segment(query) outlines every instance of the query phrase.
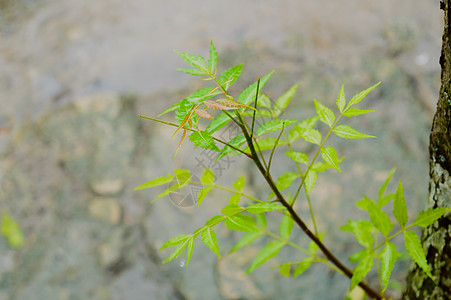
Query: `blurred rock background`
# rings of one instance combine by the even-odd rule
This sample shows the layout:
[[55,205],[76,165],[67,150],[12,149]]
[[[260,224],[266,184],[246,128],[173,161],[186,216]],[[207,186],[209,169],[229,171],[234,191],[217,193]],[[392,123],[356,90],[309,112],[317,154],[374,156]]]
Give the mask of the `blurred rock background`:
[[[232,255],[225,254],[241,236],[219,227],[217,232],[223,257],[219,262],[199,241],[189,266],[185,268],[183,257],[167,265],[160,264],[168,253],[156,250],[170,237],[195,230],[229,198],[219,191],[209,196],[201,207],[178,207],[166,198],[150,206],[150,202],[161,189],[132,191],[137,185],[183,166],[200,178],[203,163],[213,168],[220,183],[229,185],[242,173],[246,173],[249,193],[265,198],[268,193],[258,175],[245,160],[235,157],[214,166],[206,154],[186,143],[174,160],[173,155],[179,138],[170,139],[173,129],[138,118],[140,114],[154,116],[201,86],[203,82],[175,70],[186,65],[172,50],[207,55],[211,39],[218,49],[220,70],[239,63],[245,64],[242,78],[232,90],[236,93],[272,69],[276,72],[264,90],[273,100],[298,81],[301,85],[285,118],[309,117],[314,113],[313,98],[333,107],[340,85],[344,84],[348,98],[378,81],[383,82],[364,103],[365,108],[377,110],[372,115],[350,121],[357,129],[378,136],[376,140],[356,141],[331,140],[339,153],[347,158],[342,164],[343,174],[331,172],[320,177],[312,195],[320,229],[326,232],[325,242],[343,258],[359,249],[348,234],[340,232],[337,227],[352,218],[365,216],[352,204],[366,194],[372,198],[392,167],[397,167],[395,177],[403,180],[409,209],[413,215],[422,209],[426,201],[428,170],[428,136],[439,88],[439,58],[443,19],[437,1],[402,0],[290,1],[233,1],[65,0],[0,0],[0,210],[14,216],[24,232],[25,242],[20,249],[12,249],[4,239],[0,240],[0,299],[10,300],[35,299],[115,299],[343,299],[350,281],[320,265],[315,265],[299,278],[282,278],[271,266],[300,256],[287,248],[276,259],[249,276],[244,276],[244,271],[264,241]],[[276,176],[290,168],[290,162],[280,155],[273,167]],[[409,263],[401,262],[392,276],[402,284]],[[298,211],[308,220],[307,206],[300,201]],[[294,240],[302,244],[307,242],[303,235],[295,234]]]

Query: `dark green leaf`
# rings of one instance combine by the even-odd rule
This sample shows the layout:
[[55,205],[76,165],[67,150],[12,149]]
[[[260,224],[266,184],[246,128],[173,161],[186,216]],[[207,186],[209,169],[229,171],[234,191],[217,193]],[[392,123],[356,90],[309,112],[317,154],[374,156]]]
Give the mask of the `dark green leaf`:
[[273,241],[269,243],[262,249],[260,251],[249,267],[246,272],[248,274],[255,270],[256,268],[264,263],[276,255],[286,243],[282,241]]
[[277,117],[285,110],[294,94],[295,94],[299,84],[297,84],[293,86],[285,93],[279,98],[276,101],[273,107],[274,118],[275,117]]
[[423,271],[433,280],[435,280],[434,279],[431,273],[426,259],[425,254],[419,239],[415,232],[411,231],[404,231],[405,247],[406,249],[409,253],[412,258]]
[[400,254],[397,252],[396,247],[393,243],[389,242],[388,241],[380,254],[381,262],[381,274],[382,282],[385,287],[383,291],[387,289],[389,282],[390,276],[393,269],[395,263]]
[[407,208],[405,202],[403,188],[402,182],[399,179],[399,182],[394,201],[393,206],[393,214],[398,222],[402,228],[404,227],[408,220],[408,215]]
[[341,138],[350,139],[356,139],[371,138],[375,138],[377,137],[366,134],[360,132],[347,125],[337,125],[333,130],[334,133]]
[[200,146],[201,148],[208,149],[215,151],[220,151],[220,149],[218,148],[210,134],[206,131],[196,131],[191,134],[189,138],[191,142],[196,146],[194,147]]
[[174,178],[171,173],[167,175],[169,176],[165,177],[163,176],[150,181],[143,184],[135,188],[134,190],[139,190],[148,188],[165,184],[172,182]]
[[208,227],[206,228],[205,228],[201,235],[201,238],[205,245],[213,251],[218,257],[219,258],[221,257],[218,244],[217,241],[216,233],[209,227]]
[[350,290],[353,290],[363,279],[371,269],[373,265],[373,257],[370,255],[366,257],[358,264],[353,273],[353,276],[351,280]]
[[243,247],[248,245],[252,243],[261,236],[264,234],[261,232],[248,232],[240,239],[242,240],[238,241],[230,251],[229,253],[232,253],[242,248]]
[[224,221],[224,225],[228,228],[232,230],[239,231],[256,231],[256,224],[255,220],[251,217],[246,215],[240,214],[238,215],[234,215],[229,217]]
[[316,100],[314,100],[315,107],[317,112],[317,114],[320,120],[321,121],[330,127],[332,127],[335,121],[335,116],[331,109],[330,109]]

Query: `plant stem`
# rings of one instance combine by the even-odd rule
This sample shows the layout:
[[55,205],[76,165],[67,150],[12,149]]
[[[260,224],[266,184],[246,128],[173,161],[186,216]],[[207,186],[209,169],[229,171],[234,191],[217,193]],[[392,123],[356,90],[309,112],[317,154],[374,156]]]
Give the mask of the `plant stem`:
[[[327,259],[343,272],[348,278],[352,279],[354,273],[349,269],[336,257],[331,252],[314,233],[312,233],[293,208],[285,199],[275,184],[275,183],[271,176],[265,169],[258,158],[253,142],[246,128],[242,124],[241,128],[248,144],[250,150],[253,157],[252,159],[281,204],[286,208],[296,223],[312,241],[316,243]],[[358,284],[370,298],[382,299],[381,295],[364,282],[363,281]],[[238,116],[239,120],[241,117],[239,114]]]

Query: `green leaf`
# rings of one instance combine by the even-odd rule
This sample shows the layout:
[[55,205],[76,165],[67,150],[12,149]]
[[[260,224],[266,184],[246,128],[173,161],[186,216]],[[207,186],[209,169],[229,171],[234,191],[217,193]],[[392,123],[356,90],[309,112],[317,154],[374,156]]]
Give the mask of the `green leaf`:
[[351,108],[347,110],[343,113],[344,116],[349,117],[357,116],[365,114],[376,111],[374,110],[365,110],[353,108]]
[[350,126],[348,125],[337,125],[333,130],[334,133],[341,138],[350,139],[354,139],[373,138],[377,138],[374,136],[362,133],[356,130]]
[[380,254],[381,262],[381,274],[382,282],[385,287],[383,290],[384,292],[387,288],[389,283],[390,276],[392,272],[395,263],[397,259],[400,255],[396,249],[396,245],[390,242],[387,242]]
[[[254,101],[255,99],[257,88],[257,82],[255,82],[252,84],[241,93],[238,98],[238,102],[240,102],[248,105]],[[273,73],[275,71],[271,71],[271,72],[262,78],[261,77],[258,94],[259,92],[259,95],[262,88],[263,88],[266,83]]]
[[171,173],[167,175],[169,176],[165,177],[163,176],[150,181],[143,184],[133,189],[136,190],[146,189],[148,188],[165,184],[172,182],[174,178]]
[[433,280],[435,280],[434,279],[431,273],[426,259],[425,254],[419,239],[415,232],[411,231],[404,231],[405,247],[406,249],[409,253],[412,258],[423,271]]
[[246,215],[240,214],[236,215],[234,215],[229,217],[224,221],[224,225],[228,228],[232,230],[239,231],[256,231],[256,224],[255,220],[251,217]]
[[350,290],[353,290],[363,279],[371,269],[373,265],[373,258],[370,254],[369,256],[365,257],[357,266],[354,270],[352,279],[351,280]]
[[294,161],[298,163],[302,163],[303,164],[308,165],[308,157],[305,153],[299,152],[286,152],[284,153]]
[[345,107],[346,102],[344,89],[344,85],[342,85],[337,98],[336,103],[338,108],[340,112],[343,112],[343,110]]
[[193,252],[195,239],[193,238],[191,238],[188,243],[187,248],[187,257],[185,263],[185,264],[187,267],[189,263]]
[[349,256],[348,260],[353,263],[356,263],[360,261],[368,255],[368,249],[363,249],[357,252],[356,252]]
[[233,194],[229,199],[229,205],[238,205],[239,202],[241,198],[241,194],[237,193],[235,194]]
[[[330,164],[323,162],[316,162],[312,165],[311,170],[312,170],[318,173],[323,172],[331,168],[332,167]],[[338,159],[338,163],[340,163],[346,158],[344,157],[340,157],[342,158]]]
[[13,248],[17,248],[21,247],[24,243],[24,236],[22,231],[19,225],[15,220],[9,213],[3,212],[1,215],[1,222],[0,229],[1,233],[7,240],[9,246]]
[[224,113],[222,113],[212,120],[206,128],[206,131],[211,134],[213,133],[224,126],[229,122],[232,120]]
[[191,142],[195,145],[195,149],[198,146],[205,149],[209,149],[215,151],[220,151],[220,149],[218,148],[210,134],[206,131],[196,131],[191,134],[189,138]]
[[207,221],[206,222],[204,226],[209,226],[211,227],[216,225],[221,222],[225,219],[226,219],[226,216],[222,215],[215,215]]
[[340,229],[344,231],[348,231],[353,233],[356,239],[359,244],[366,248],[371,248],[373,244],[372,231],[373,227],[370,222],[364,220],[356,221],[355,221],[348,219],[348,224],[341,226]]
[[[198,104],[199,103],[217,95],[221,93],[220,91],[215,91],[217,92],[210,93],[211,90],[213,90],[213,87],[204,87],[206,88],[199,89],[197,90],[186,98],[173,105],[158,115],[159,116],[161,116],[171,111],[177,110],[180,106],[183,101],[185,101],[184,103],[189,106],[190,105]],[[184,116],[181,119],[183,120]]]
[[300,122],[301,123],[296,124],[292,130],[290,130],[289,135],[289,139],[291,143],[301,137],[301,133],[308,129],[312,129],[319,119],[319,117],[318,116],[314,116],[310,118]]
[[360,208],[360,209],[368,211],[368,208],[370,204],[370,202],[375,202],[369,198],[365,195],[364,194],[364,199],[362,199],[358,201],[355,203],[356,207]]
[[324,161],[330,165],[333,168],[340,172],[341,172],[341,170],[339,166],[337,154],[334,148],[330,146],[325,147],[321,148],[321,155]]
[[228,205],[223,208],[222,207],[221,213],[222,213],[227,216],[234,215],[241,212],[245,210],[244,208],[237,205]]
[[273,106],[273,111],[274,117],[277,117],[285,110],[294,94],[295,94],[299,84],[295,84],[295,85],[291,87],[288,91],[278,98]]
[[270,132],[278,131],[282,129],[283,123],[285,128],[292,124],[296,122],[295,120],[272,120],[262,124],[257,130],[257,135],[261,135]]
[[436,208],[434,209],[429,209],[425,211],[421,211],[415,220],[412,225],[417,226],[423,227],[424,228],[430,225],[436,221],[438,219],[445,213],[451,210],[450,208]]
[[315,184],[317,179],[317,175],[315,171],[311,170],[310,170],[305,177],[305,183],[304,183],[307,194],[311,194],[310,193],[313,188]]
[[[246,142],[244,135],[240,135],[235,137],[230,141],[227,143],[229,144],[237,148],[238,148]],[[217,161],[228,154],[236,150],[226,145],[221,151],[217,158],[216,158],[215,162]]]
[[187,240],[192,236],[190,235],[179,235],[173,238],[172,238],[165,243],[160,247],[160,250],[162,250],[168,247],[172,247],[181,244]]
[[380,205],[380,203],[382,199],[383,198],[387,187],[396,170],[396,168],[392,168],[394,169],[391,169],[386,179],[383,184],[380,188],[378,194],[378,205],[381,207],[385,205]]
[[290,216],[286,215],[285,214],[281,221],[279,227],[279,231],[281,236],[286,239],[289,239],[293,226],[294,222],[292,218]]
[[[316,253],[319,248],[317,244],[313,241],[310,241],[308,246],[309,250],[312,255]],[[324,233],[325,232],[318,234],[318,238],[321,240],[319,241],[323,241]]]
[[[177,109],[175,118],[180,125],[185,119],[185,118],[192,108],[193,106],[194,105],[187,100],[188,99],[183,99],[179,104],[178,109]],[[197,116],[198,115],[194,114],[191,117],[194,121]]]
[[257,222],[260,226],[261,227],[265,228],[267,223],[266,220],[265,214],[263,213],[259,213],[255,214],[255,215]]
[[279,190],[283,190],[287,188],[292,184],[295,179],[299,177],[300,176],[296,173],[292,172],[287,172],[279,177],[276,182],[276,185]]
[[318,130],[314,129],[306,129],[299,132],[301,137],[306,141],[314,144],[319,145],[321,144],[321,138],[322,140],[321,134]]
[[307,257],[307,258],[301,261],[295,269],[293,273],[293,277],[296,277],[300,275],[306,271],[310,266],[313,261],[313,258],[311,257]]
[[218,257],[219,258],[221,257],[218,244],[217,241],[216,233],[209,227],[208,227],[204,229],[201,235],[201,238],[205,245],[213,251]]
[[401,180],[399,180],[399,182],[394,201],[393,206],[393,214],[398,222],[403,229],[408,220],[408,215],[407,208],[405,202],[404,196],[403,187]]
[[353,105],[358,103],[363,100],[366,96],[370,92],[381,83],[379,81],[378,83],[367,89],[353,96],[346,107],[346,109],[350,108]]
[[229,252],[230,253],[232,253],[252,243],[256,240],[263,235],[263,232],[247,232],[241,239],[241,240],[237,242],[234,246]]
[[265,94],[262,93],[258,95],[257,105],[263,107],[270,109],[271,107],[271,102],[269,98],[266,94]]
[[[260,138],[257,142],[261,151],[268,150],[273,148],[277,139],[274,137],[270,137],[266,138]],[[279,145],[281,145],[282,144],[280,140],[278,144]]]
[[208,68],[204,58],[203,57],[199,55],[197,56],[187,53],[180,52],[176,50],[175,52],[180,56],[181,56],[183,60],[192,66],[200,70],[204,71],[205,74],[208,74]]
[[243,67],[243,65],[237,65],[235,66],[230,68],[222,73],[218,79],[218,80],[221,85],[225,85],[224,87],[226,91],[231,85],[233,83],[238,79],[242,71]]
[[206,167],[201,177],[201,183],[205,185],[210,185],[214,184],[215,175],[214,174],[211,169],[207,168]]
[[198,196],[197,204],[199,207],[205,198],[210,192],[213,188],[213,186],[208,186],[203,188],[199,191]]
[[330,109],[316,100],[314,100],[315,107],[317,112],[317,114],[320,120],[321,121],[327,125],[332,128],[333,125],[335,120],[335,116],[331,109]]
[[168,188],[162,193],[158,195],[155,199],[152,200],[152,203],[156,201],[156,200],[172,193],[184,187],[190,182],[191,176],[189,170],[181,169],[175,169],[174,172],[176,179],[176,183]]
[[291,269],[291,264],[287,263],[280,265],[280,273],[281,275],[286,277],[290,277]]
[[209,54],[209,59],[208,64],[209,70],[211,74],[215,74],[216,66],[218,59],[217,51],[216,50],[214,46],[213,41],[211,41],[210,49]]
[[276,255],[282,248],[285,244],[285,242],[281,241],[273,241],[269,243],[263,248],[262,248],[247,270],[246,273],[248,274],[255,270],[258,267]]
[[268,202],[261,202],[263,203],[259,203],[251,205],[247,207],[246,208],[247,211],[251,213],[259,213],[271,211],[282,211],[286,208],[285,207],[279,204]]
[[392,200],[395,198],[395,194],[393,193],[389,194],[388,194],[383,197],[380,201],[378,201],[377,205],[382,208],[383,207],[387,204]]
[[194,239],[192,236],[188,236],[190,237],[186,239],[179,243],[178,246],[168,258],[161,263],[165,264],[171,261],[179,256],[188,245],[190,245],[191,250],[192,249],[190,244],[192,244],[194,243]]
[[245,179],[244,176],[240,176],[233,184],[233,188],[241,192],[242,191],[243,191],[245,183]]
[[200,76],[205,75],[205,72],[198,69],[189,69],[181,68],[177,68],[177,71],[179,71],[192,75],[196,76]]
[[386,238],[393,227],[394,226],[390,219],[385,212],[382,211],[380,207],[377,206],[374,202],[375,201],[372,201],[368,202],[368,212],[372,223]]

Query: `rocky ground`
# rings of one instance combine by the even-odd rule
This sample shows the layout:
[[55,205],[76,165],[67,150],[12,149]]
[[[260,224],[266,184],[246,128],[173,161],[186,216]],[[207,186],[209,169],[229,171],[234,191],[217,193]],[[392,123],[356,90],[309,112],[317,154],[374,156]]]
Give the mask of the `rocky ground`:
[[[202,84],[174,70],[185,65],[171,50],[206,54],[211,39],[215,40],[222,69],[241,62],[245,65],[242,81],[237,83],[234,91],[238,92],[260,76],[272,70],[276,71],[265,91],[273,100],[298,81],[302,84],[286,118],[308,117],[314,113],[313,97],[332,106],[342,83],[348,96],[379,81],[383,82],[365,103],[365,108],[377,110],[372,115],[352,121],[352,125],[379,138],[371,141],[332,141],[340,154],[348,158],[342,163],[343,175],[331,172],[320,178],[312,196],[320,228],[326,231],[326,244],[333,246],[341,257],[358,250],[348,235],[339,231],[336,226],[361,213],[352,204],[364,194],[373,196],[392,167],[397,166],[397,176],[403,179],[410,212],[418,212],[427,200],[428,135],[439,86],[439,56],[442,26],[438,2],[430,1],[305,1],[189,1],[80,1],[0,1],[0,209],[9,213],[18,221],[25,235],[25,244],[19,249],[10,248],[4,239],[0,241],[0,299],[12,300],[33,299],[276,299],[341,299],[349,284],[348,280],[318,264],[297,279],[281,278],[270,263],[248,277],[243,272],[264,241],[232,255],[225,254],[241,236],[220,228],[217,232],[223,257],[219,262],[205,246],[197,245],[189,267],[184,266],[183,258],[166,265],[161,264],[167,253],[156,250],[169,238],[195,229],[220,208],[223,194],[216,192],[199,207],[178,207],[168,198],[149,205],[157,190],[132,191],[137,185],[181,167],[190,169],[197,177],[203,172],[198,160],[213,167],[205,153],[186,144],[174,160],[173,156],[178,140],[170,139],[173,129],[137,118],[139,114],[155,115]],[[263,183],[245,160],[234,157],[233,162],[224,159],[215,171],[221,184],[228,185],[242,172],[250,182],[249,193],[266,196]],[[289,162],[280,156],[273,170],[277,175],[285,170]],[[401,263],[393,276],[401,282],[409,263]],[[286,249],[277,260],[281,262],[297,254]],[[308,219],[307,207],[301,203],[298,210]],[[301,244],[306,239],[300,234],[293,238]]]

